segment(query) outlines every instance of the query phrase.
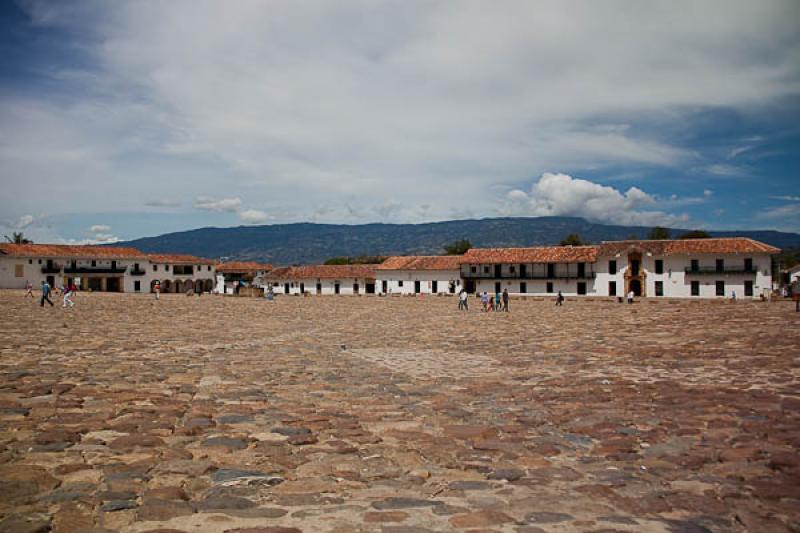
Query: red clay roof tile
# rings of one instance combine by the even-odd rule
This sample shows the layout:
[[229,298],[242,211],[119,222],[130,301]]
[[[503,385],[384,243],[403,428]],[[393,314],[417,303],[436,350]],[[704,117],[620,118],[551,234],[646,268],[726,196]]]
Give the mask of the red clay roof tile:
[[146,255],[137,249],[128,247],[112,247],[85,245],[32,244],[0,244],[0,254],[22,257],[57,258],[99,258],[122,259],[146,259]]
[[462,262],[462,256],[458,255],[451,255],[447,256],[395,256],[387,258],[384,262],[376,267],[377,270],[431,270],[435,271],[448,270],[459,270],[460,263]]
[[271,279],[344,279],[351,278],[358,279],[362,278],[371,279],[375,278],[375,265],[309,265],[303,266],[284,267],[275,269],[270,272],[267,277]]

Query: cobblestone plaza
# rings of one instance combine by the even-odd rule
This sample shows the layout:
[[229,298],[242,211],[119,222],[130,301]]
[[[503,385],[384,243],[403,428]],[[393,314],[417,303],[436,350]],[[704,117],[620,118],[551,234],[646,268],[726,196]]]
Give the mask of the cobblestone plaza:
[[797,531],[800,527],[800,317],[791,302],[637,301],[633,306],[604,300],[568,300],[562,308],[548,300],[511,300],[511,313],[481,313],[474,298],[469,313],[458,312],[455,297],[279,297],[273,302],[252,298],[168,295],[78,294],[75,309],[44,308],[18,291],[1,291],[0,350],[0,531],[260,531],[264,532],[585,531],[641,531],[650,532]]

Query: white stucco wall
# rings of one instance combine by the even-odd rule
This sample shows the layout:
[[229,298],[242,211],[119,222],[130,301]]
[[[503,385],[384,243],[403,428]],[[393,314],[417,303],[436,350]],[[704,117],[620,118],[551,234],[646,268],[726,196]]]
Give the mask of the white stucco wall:
[[[450,294],[450,281],[454,282],[456,294],[462,289],[459,270],[446,271],[406,270],[377,270],[376,292],[383,294],[401,294],[406,295],[415,294],[415,282],[420,281],[420,294],[433,294],[433,281],[437,283],[436,294]],[[386,284],[386,291],[383,290],[384,280]]]
[[[358,284],[358,294],[362,295],[367,294],[366,289],[367,281],[363,278],[344,278],[337,280],[311,278],[313,279],[281,280],[267,280],[267,283],[273,285],[273,290],[275,294],[301,294],[301,290],[307,294],[312,295],[317,295],[317,283],[321,284],[321,295],[336,295],[335,287],[338,282],[340,288],[339,295],[354,295],[354,284]],[[289,287],[289,293],[285,291],[287,283]]]
[[[645,296],[656,297],[656,281],[663,282],[663,297],[678,298],[719,298],[716,294],[716,281],[725,281],[725,298],[730,298],[735,290],[737,298],[744,298],[746,280],[754,281],[753,298],[757,298],[772,285],[770,256],[766,254],[713,254],[679,255],[663,257],[642,254],[641,266],[645,274]],[[609,282],[615,281],[617,286],[617,296],[625,296],[625,274],[628,268],[628,254],[622,254],[617,257],[599,257],[596,267],[597,275],[592,293],[599,296],[609,296]],[[717,259],[724,259],[724,267],[744,267],[745,258],[751,258],[757,274],[717,273],[708,273],[698,274],[686,273],[685,269],[690,268],[692,259],[698,260],[700,269],[715,267]],[[699,282],[700,296],[691,296],[691,281]],[[656,274],[655,265],[657,259],[663,260],[663,274]],[[608,270],[610,260],[617,260],[617,272],[611,274]]]

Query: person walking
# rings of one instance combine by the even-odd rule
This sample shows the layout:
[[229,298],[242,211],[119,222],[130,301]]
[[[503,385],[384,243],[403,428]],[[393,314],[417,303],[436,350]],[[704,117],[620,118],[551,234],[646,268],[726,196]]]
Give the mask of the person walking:
[[633,304],[635,295],[633,291],[631,289],[627,295],[627,300],[628,304]]
[[30,297],[35,299],[35,296],[34,296],[32,291],[33,287],[31,282],[28,280],[26,280],[26,292],[24,296],[25,297],[31,296]]
[[459,295],[459,309],[463,310],[464,311],[468,311],[468,299],[469,295],[465,289],[462,289]]
[[63,300],[62,308],[66,308],[69,304],[69,307],[74,307],[74,303],[71,299],[72,292],[71,289],[71,284],[65,283],[62,288]]
[[503,312],[509,312],[509,295],[507,289],[504,289],[502,295]]
[[161,289],[160,281],[156,280],[154,287],[155,299],[158,300],[160,299],[160,295]]
[[501,295],[500,291],[496,291],[495,297],[495,301],[494,310],[497,312],[501,311]]
[[486,291],[484,291],[481,295],[481,300],[482,308],[483,312],[487,312],[489,300],[488,295]]
[[42,293],[40,305],[43,307],[46,300],[53,308],[54,304],[52,302],[49,297],[51,293],[51,286],[45,281],[41,281],[41,289]]
[[559,290],[557,295],[556,302],[556,306],[562,306],[564,301],[564,297],[561,291]]

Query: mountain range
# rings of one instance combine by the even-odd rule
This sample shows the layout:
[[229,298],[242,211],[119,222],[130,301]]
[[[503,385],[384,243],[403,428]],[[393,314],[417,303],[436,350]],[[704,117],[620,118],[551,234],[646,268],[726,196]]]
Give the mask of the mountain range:
[[[185,253],[213,259],[258,261],[280,265],[321,263],[332,257],[371,255],[442,255],[444,246],[465,237],[476,247],[514,247],[556,244],[568,234],[576,233],[585,241],[593,243],[631,238],[646,238],[652,227],[597,224],[578,217],[516,217],[450,221],[416,224],[391,224],[375,223],[356,225],[301,223],[220,228],[208,227],[143,238],[115,244],[135,247],[147,253]],[[713,237],[746,236],[782,248],[800,248],[800,234],[767,230],[763,231],[708,231]],[[676,237],[689,230],[671,229],[672,235]]]

